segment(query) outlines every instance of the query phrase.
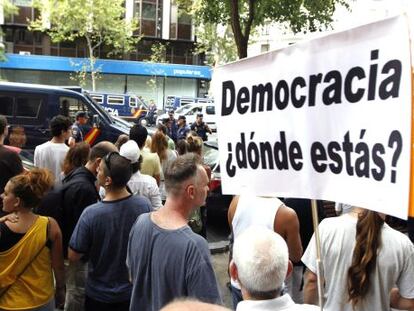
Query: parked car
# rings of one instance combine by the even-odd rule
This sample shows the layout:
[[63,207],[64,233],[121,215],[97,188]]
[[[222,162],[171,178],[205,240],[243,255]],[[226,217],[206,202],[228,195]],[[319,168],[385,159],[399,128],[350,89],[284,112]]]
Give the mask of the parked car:
[[204,154],[203,155],[204,163],[211,168],[211,173],[210,190],[208,196],[206,200],[207,214],[208,221],[213,218],[218,220],[227,226],[227,212],[231,201],[233,197],[232,195],[223,195],[222,192],[220,171],[219,154],[218,146],[217,142],[213,141],[204,142],[203,150]]
[[[214,133],[217,129],[216,120],[215,108],[214,103],[201,103],[199,104],[191,104],[182,106],[175,111],[175,117],[177,118],[181,115],[185,116],[188,125],[190,125],[196,121],[196,117],[198,113],[203,113],[203,120],[211,129]],[[157,124],[162,123],[164,119],[168,119],[168,113],[160,115],[157,119]]]

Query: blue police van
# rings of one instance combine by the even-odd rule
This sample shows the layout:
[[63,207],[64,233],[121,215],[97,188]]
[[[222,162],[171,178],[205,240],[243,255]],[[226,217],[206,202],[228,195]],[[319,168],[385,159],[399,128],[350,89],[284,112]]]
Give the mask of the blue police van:
[[121,117],[133,121],[137,121],[140,119],[145,117],[148,111],[148,105],[139,97],[134,94],[127,94],[107,93],[99,92],[85,91],[94,99],[96,103],[100,104],[108,113],[114,116]]
[[129,127],[127,123],[118,120],[109,114],[86,93],[54,86],[20,83],[0,82],[0,115],[5,115],[10,126],[9,135],[6,139],[10,145],[15,146],[33,152],[36,146],[45,142],[50,139],[49,121],[55,116],[59,114],[67,116],[71,118],[74,123],[75,119],[75,114],[79,111],[86,111],[89,117],[88,123],[84,129],[85,134],[84,139],[92,145],[101,141],[108,141],[115,142],[120,134],[129,134]]

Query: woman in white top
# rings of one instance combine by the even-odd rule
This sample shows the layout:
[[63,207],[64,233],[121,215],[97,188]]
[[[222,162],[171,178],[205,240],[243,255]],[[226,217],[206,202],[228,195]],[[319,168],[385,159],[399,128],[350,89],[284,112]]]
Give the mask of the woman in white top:
[[[324,311],[361,311],[365,310],[386,311],[393,309],[414,310],[414,247],[407,236],[389,227],[384,221],[384,215],[360,208],[356,208],[341,216],[324,219],[319,226],[325,290],[325,297]],[[303,256],[302,260],[307,267],[306,279],[304,293],[305,303],[317,304],[316,269],[316,254],[315,237],[313,236]]]
[[161,131],[157,130],[152,137],[151,146],[150,150],[154,153],[157,153],[160,159],[162,169],[160,175],[160,184],[159,188],[160,190],[161,198],[164,202],[166,199],[166,193],[165,188],[164,175],[169,164],[177,158],[177,154],[172,150],[168,148],[168,140],[166,135]]

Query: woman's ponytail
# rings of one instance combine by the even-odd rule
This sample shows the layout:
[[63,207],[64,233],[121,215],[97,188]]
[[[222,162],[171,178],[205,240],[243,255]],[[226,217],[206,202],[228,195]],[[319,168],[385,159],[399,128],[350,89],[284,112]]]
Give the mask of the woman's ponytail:
[[369,290],[370,284],[370,278],[371,272],[375,269],[378,249],[380,247],[381,239],[381,231],[384,221],[376,212],[365,210],[359,217],[356,227],[356,242],[353,253],[352,263],[348,271],[348,291],[349,299],[354,307],[362,300]]

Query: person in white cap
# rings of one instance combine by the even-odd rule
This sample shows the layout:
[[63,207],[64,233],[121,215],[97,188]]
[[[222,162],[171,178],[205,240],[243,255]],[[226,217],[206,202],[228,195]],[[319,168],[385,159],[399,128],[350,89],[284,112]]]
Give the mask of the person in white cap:
[[142,158],[140,154],[140,150],[136,142],[132,140],[130,140],[123,144],[120,149],[120,154],[131,161],[132,172],[133,174],[127,185],[131,191],[135,195],[139,195],[147,197],[150,201],[154,210],[156,210],[163,206],[162,205],[161,198],[159,189],[156,180],[152,176],[146,175],[140,173],[140,169],[142,161]]

